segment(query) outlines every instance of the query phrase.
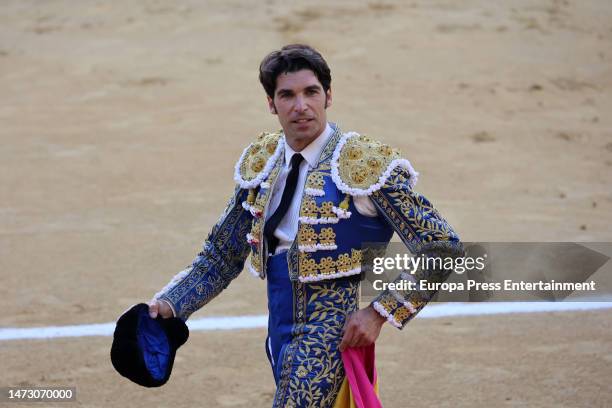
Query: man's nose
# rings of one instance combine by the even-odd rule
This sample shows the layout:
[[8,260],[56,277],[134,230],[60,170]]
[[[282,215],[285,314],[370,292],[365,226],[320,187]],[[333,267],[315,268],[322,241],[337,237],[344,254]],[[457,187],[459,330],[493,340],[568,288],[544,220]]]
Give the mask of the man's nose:
[[301,96],[297,96],[295,100],[295,106],[294,108],[296,112],[301,112],[299,113],[306,111],[308,108],[305,99]]

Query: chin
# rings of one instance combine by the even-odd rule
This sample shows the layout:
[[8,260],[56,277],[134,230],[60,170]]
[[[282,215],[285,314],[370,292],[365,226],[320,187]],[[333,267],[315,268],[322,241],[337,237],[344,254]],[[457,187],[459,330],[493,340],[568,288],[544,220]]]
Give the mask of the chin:
[[314,126],[308,130],[303,132],[295,132],[303,139],[313,139],[317,137],[321,132],[322,128]]
[[304,142],[308,142],[312,141],[317,138],[318,132],[314,131],[308,131],[310,132],[299,133],[295,135],[295,140],[298,140]]
[[292,128],[291,123],[287,129],[283,127],[284,132],[287,140],[288,140],[302,144],[304,143],[307,144],[315,140],[317,136],[321,133],[324,128],[315,125],[311,128],[307,130],[303,131],[299,131]]

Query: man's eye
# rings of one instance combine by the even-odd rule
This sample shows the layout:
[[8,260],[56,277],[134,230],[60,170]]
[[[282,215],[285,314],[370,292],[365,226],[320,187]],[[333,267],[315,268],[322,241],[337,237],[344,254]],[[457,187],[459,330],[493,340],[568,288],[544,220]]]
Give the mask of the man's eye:
[[310,95],[314,95],[318,94],[318,90],[314,89],[310,90],[307,90],[307,94]]

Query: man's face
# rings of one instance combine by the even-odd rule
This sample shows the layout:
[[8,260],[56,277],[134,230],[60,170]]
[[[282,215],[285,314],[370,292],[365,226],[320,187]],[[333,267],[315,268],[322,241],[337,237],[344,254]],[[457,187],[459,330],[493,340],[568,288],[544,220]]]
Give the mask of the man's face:
[[326,107],[331,106],[331,89],[325,94],[323,87],[316,76],[311,70],[304,69],[294,72],[281,74],[277,78],[275,94],[273,99],[268,97],[269,106],[271,113],[276,114],[284,131],[287,143],[296,151],[300,151],[322,133],[327,123],[326,114]]

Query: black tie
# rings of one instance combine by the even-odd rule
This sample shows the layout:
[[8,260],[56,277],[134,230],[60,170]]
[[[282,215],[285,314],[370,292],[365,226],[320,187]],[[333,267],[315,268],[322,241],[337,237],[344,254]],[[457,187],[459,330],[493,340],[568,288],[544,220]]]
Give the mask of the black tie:
[[299,170],[300,164],[303,159],[302,155],[296,152],[291,159],[291,168],[286,180],[284,189],[279,206],[277,208],[271,217],[266,222],[264,229],[264,234],[267,240],[269,253],[273,255],[279,242],[278,238],[273,235],[275,231],[288,210],[295,192],[299,174]]

